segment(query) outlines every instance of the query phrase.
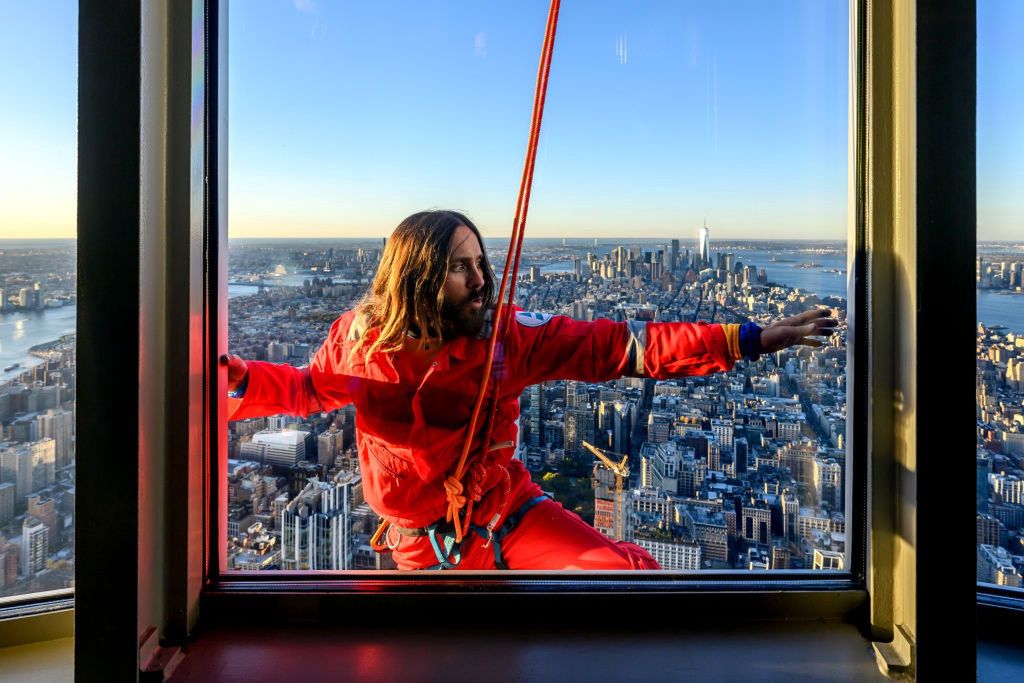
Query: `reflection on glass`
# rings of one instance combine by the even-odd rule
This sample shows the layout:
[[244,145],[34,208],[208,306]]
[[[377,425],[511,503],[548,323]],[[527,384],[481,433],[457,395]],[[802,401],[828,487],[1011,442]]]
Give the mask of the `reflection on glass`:
[[1024,203],[1020,198],[1020,188],[1024,186],[1024,141],[1016,121],[1024,107],[1024,49],[1019,37],[1024,33],[1024,6],[1012,0],[983,0],[978,3],[977,170],[977,386],[976,502],[977,506],[977,581],[1020,588],[1024,569]]
[[[821,348],[800,347],[738,363],[730,373],[660,382],[629,378],[598,384],[556,380],[529,387],[521,396],[517,455],[542,489],[608,537],[640,544],[667,570],[848,569],[846,428],[847,164],[848,2],[752,4],[741,14],[712,3],[563,7],[517,295],[522,308],[587,320],[770,322],[814,306],[833,307],[842,324]],[[396,12],[363,3],[249,3],[231,7],[229,349],[244,358],[303,365],[316,353],[335,317],[354,306],[376,271],[384,237],[408,214],[430,207],[465,209],[482,230],[491,263],[503,264],[526,136],[546,2],[486,8],[470,3],[418,2]],[[379,518],[363,499],[355,408],[351,406],[305,419],[283,416],[239,420],[229,424],[228,567],[235,569],[370,569],[394,566],[368,544]]]
[[74,586],[76,230],[75,222],[77,49],[77,3],[0,3],[0,82],[6,105],[0,108],[0,393],[0,601]]

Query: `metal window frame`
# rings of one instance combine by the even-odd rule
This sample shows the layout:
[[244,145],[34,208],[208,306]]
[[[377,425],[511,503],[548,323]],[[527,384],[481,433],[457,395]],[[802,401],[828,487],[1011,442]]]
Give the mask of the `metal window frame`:
[[[741,604],[746,617],[814,616],[864,621],[868,554],[867,419],[857,419],[869,406],[867,325],[857,325],[848,348],[848,405],[853,416],[848,422],[849,463],[848,529],[856,529],[856,539],[848,548],[852,569],[844,572],[773,571],[767,579],[758,573],[738,571],[706,572],[458,572],[424,575],[393,571],[359,572],[226,572],[226,547],[221,522],[226,516],[226,371],[219,369],[206,397],[209,420],[206,474],[204,587],[201,595],[203,620],[234,620],[257,606],[276,606],[295,617],[321,617],[350,609],[354,603],[390,604],[411,616],[430,612],[423,607],[438,601],[494,602],[517,608],[542,596],[546,606],[556,595],[583,605],[593,593],[624,606],[648,599],[662,605],[667,601],[684,606]],[[206,89],[207,93],[207,205],[208,265],[204,287],[207,297],[207,361],[212,369],[219,354],[227,351],[226,288],[226,109],[227,9],[225,0],[208,0]],[[866,249],[864,199],[866,180],[864,124],[866,0],[851,0],[850,109],[850,216],[848,254],[850,288],[848,310],[856,320],[868,320],[867,294],[870,275]]]
[[[959,287],[974,252],[973,235],[959,234],[955,222],[974,210],[973,111],[974,66],[955,63],[965,50],[973,54],[973,1],[916,0],[917,83],[909,88],[919,124],[910,145],[928,150],[905,172],[919,175],[914,199],[928,210],[910,229],[913,267],[900,279],[892,261],[893,249],[877,251],[887,214],[875,204],[897,205],[896,188],[871,184],[878,167],[897,168],[890,149],[868,147],[888,135],[887,121],[868,120],[867,100],[880,97],[880,112],[898,105],[878,90],[900,90],[883,77],[874,91],[871,69],[892,70],[893,45],[885,46],[893,17],[877,21],[875,14],[893,13],[895,4],[855,0],[857,50],[863,56],[851,85],[855,90],[855,204],[858,238],[849,242],[856,258],[850,270],[869,298],[850,304],[851,314],[865,316],[854,330],[854,366],[863,392],[847,401],[853,411],[881,395],[850,433],[867,455],[856,481],[870,517],[847,517],[864,531],[858,542],[872,572],[866,583],[761,581],[703,573],[693,581],[671,574],[587,575],[475,577],[464,573],[384,582],[381,573],[327,580],[310,572],[296,577],[258,575],[231,583],[210,564],[221,541],[215,521],[172,510],[179,528],[154,542],[139,532],[153,530],[134,496],[109,493],[140,490],[137,456],[150,457],[132,416],[140,412],[140,394],[149,391],[136,374],[147,338],[136,335],[148,310],[140,299],[143,245],[140,236],[140,72],[146,58],[139,45],[142,0],[91,0],[80,7],[79,172],[79,494],[77,518],[91,523],[80,526],[75,618],[76,670],[84,679],[126,677],[138,674],[140,552],[160,544],[169,554],[168,580],[153,583],[164,605],[162,632],[179,641],[192,631],[202,609],[202,623],[239,623],[255,613],[261,618],[335,620],[359,607],[361,619],[434,624],[435,609],[502,610],[503,621],[520,617],[528,626],[539,614],[561,609],[606,620],[609,608],[695,609],[714,618],[843,618],[884,633],[899,610],[919,610],[918,661],[949,665],[939,632],[946,629],[961,639],[969,637],[976,610],[1021,614],[1015,595],[988,590],[966,600],[948,585],[975,574],[958,557],[951,568],[946,534],[959,539],[958,503],[943,493],[973,474],[953,468],[921,478],[909,515],[918,530],[926,525],[912,515],[943,517],[910,560],[892,555],[891,540],[901,533],[897,471],[890,449],[896,437],[928,430],[927,425],[899,429],[885,413],[893,383],[882,366],[898,352],[892,328],[926,331],[936,316],[956,322],[972,315],[973,291],[952,292],[967,314],[937,296]],[[226,235],[206,229],[205,275],[188,286],[205,293],[200,345],[205,359],[205,419],[222,412],[223,374],[215,371],[217,353],[227,341],[217,332],[227,310],[222,284],[209,273],[226,270]],[[200,116],[205,128],[204,169],[192,178],[190,207],[202,206],[207,229],[225,212],[226,100],[209,96]],[[213,430],[198,452],[174,453],[178,464],[203,466],[203,479],[175,478],[166,494],[201,501],[203,511],[225,511],[223,497],[211,483],[221,472],[209,469],[222,445]],[[205,69],[203,93],[226,90],[222,16],[226,0],[206,0],[204,44]],[[914,314],[914,325],[885,319],[885,287],[897,282],[916,291],[939,284]],[[940,352],[975,348],[972,332],[938,345],[934,336],[913,340],[907,363],[941,360]],[[916,409],[948,410],[962,404],[943,402],[941,377],[925,378],[918,390]],[[969,159],[952,192],[937,169]],[[897,564],[911,582],[906,596],[894,589],[892,574]],[[190,372],[181,357],[166,361],[170,377]],[[203,556],[172,552],[203,537]],[[942,127],[954,89],[953,127]],[[28,627],[41,615],[6,622]],[[866,24],[878,22],[876,35],[865,36]],[[108,439],[113,423],[121,427],[113,444]],[[204,583],[200,595],[196,592],[195,575]],[[945,378],[963,383],[964,374]]]
[[[951,656],[965,663],[976,618],[1020,618],[1019,596],[1006,590],[960,591],[976,579],[973,558],[957,544],[973,537],[967,502],[944,494],[974,476],[971,462],[918,473],[896,467],[895,440],[905,450],[973,446],[973,425],[942,440],[924,419],[896,426],[908,413],[893,388],[911,378],[917,415],[972,408],[974,367],[950,366],[942,376],[920,369],[974,350],[972,313],[974,234],[959,228],[974,219],[974,59],[974,11],[974,0],[918,0],[914,3],[856,1],[857,48],[872,65],[859,64],[855,81],[856,211],[858,227],[866,224],[851,272],[870,297],[849,308],[865,318],[854,330],[856,376],[866,391],[848,400],[854,410],[878,396],[851,435],[867,449],[862,481],[870,518],[849,521],[863,525],[868,567],[867,585],[824,583],[784,585],[703,574],[693,583],[667,574],[587,575],[475,577],[465,574],[387,581],[378,572],[343,585],[312,574],[266,582],[266,574],[230,584],[215,571],[203,573],[222,537],[187,507],[166,506],[170,517],[155,527],[135,495],[144,481],[136,462],[150,466],[151,450],[169,449],[142,440],[140,395],[152,390],[137,373],[149,336],[136,334],[151,311],[138,291],[152,276],[143,276],[139,194],[149,180],[141,174],[140,123],[144,55],[139,40],[142,9],[160,2],[91,0],[80,5],[79,75],[79,464],[78,529],[75,650],[76,672],[86,680],[137,676],[140,634],[150,632],[140,620],[140,591],[151,585],[163,610],[154,616],[165,637],[180,641],[199,623],[238,623],[258,613],[260,618],[338,620],[360,607],[360,618],[387,626],[398,620],[435,626],[437,611],[501,609],[502,622],[535,623],[537,614],[561,610],[599,629],[611,608],[698,609],[702,619],[839,618],[852,620],[875,637],[892,635],[895,618],[911,618],[920,671],[950,673]],[[213,370],[225,340],[216,334],[227,301],[209,272],[225,268],[226,236],[206,230],[205,275],[187,285],[205,294],[199,347],[204,355],[206,417],[221,409],[223,376]],[[199,117],[206,128],[203,169],[173,190],[211,218],[224,215],[225,101],[209,98]],[[202,480],[178,476],[169,482],[164,494],[217,511],[223,505],[206,467]],[[208,30],[223,14],[224,0],[205,0],[204,56],[218,54],[217,70],[203,77],[223,94],[226,44]],[[212,437],[197,450],[172,454],[178,466],[211,465],[220,446]],[[169,554],[163,578],[143,584],[144,554],[157,546]],[[191,360],[168,353],[165,373],[176,379],[191,372]],[[893,131],[888,127],[900,106],[914,111],[916,128]],[[909,203],[917,210],[895,235],[883,224]],[[928,296],[902,299],[895,314],[889,285]],[[30,630],[49,617],[37,614],[3,623]],[[884,176],[895,169],[910,176],[910,195],[898,195],[908,188]],[[890,134],[904,135],[903,149],[885,141]],[[934,328],[936,319],[951,325],[949,337]],[[909,161],[901,165],[893,154],[909,149]],[[896,378],[892,364],[913,365]],[[178,307],[165,319],[174,323],[186,307]],[[190,552],[202,536],[205,556]],[[119,426],[118,440],[109,440],[111,424]],[[943,633],[959,640],[948,649]],[[180,342],[181,329],[166,336]],[[189,414],[178,407],[171,418]]]

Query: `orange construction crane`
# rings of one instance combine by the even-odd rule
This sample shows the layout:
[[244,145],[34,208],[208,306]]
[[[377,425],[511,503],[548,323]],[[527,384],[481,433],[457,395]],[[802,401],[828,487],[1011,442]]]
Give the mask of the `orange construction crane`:
[[[624,512],[622,501],[623,480],[629,478],[628,455],[600,449],[583,440],[582,445],[594,454],[606,468],[615,474],[615,532],[616,540],[623,540],[623,522]],[[621,462],[615,463],[604,454],[623,455]]]

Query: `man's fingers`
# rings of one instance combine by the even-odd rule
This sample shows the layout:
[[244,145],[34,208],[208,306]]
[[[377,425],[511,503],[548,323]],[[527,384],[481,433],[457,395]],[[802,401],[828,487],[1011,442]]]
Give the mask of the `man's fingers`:
[[822,321],[832,319],[832,309],[826,308],[819,309],[812,309],[801,313],[794,317],[799,321],[799,324],[804,324],[818,321]]
[[832,309],[813,309],[782,320],[776,323],[777,326],[792,327],[801,330],[812,324],[816,329],[835,328],[838,324],[838,320],[832,316]]
[[812,322],[794,328],[798,334],[798,338],[802,338],[820,334],[818,325],[814,322]]
[[804,325],[817,320],[826,320],[831,319],[832,309],[824,308],[818,309],[811,309],[781,320],[775,323],[774,326],[794,327]]

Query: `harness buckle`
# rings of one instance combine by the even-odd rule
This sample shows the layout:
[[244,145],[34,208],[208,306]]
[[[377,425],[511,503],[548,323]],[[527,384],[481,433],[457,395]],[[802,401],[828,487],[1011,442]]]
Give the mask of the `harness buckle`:
[[499,513],[495,513],[486,527],[486,529],[488,534],[486,543],[483,546],[484,549],[490,547],[492,541],[494,536],[494,529],[500,517]]

